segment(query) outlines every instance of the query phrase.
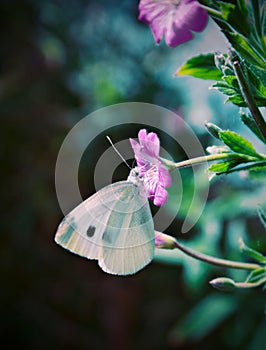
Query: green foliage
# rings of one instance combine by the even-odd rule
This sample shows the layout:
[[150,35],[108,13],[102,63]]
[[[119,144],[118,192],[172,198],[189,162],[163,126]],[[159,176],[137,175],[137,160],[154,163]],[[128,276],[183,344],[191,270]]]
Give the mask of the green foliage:
[[246,155],[260,159],[261,159],[261,157],[256,151],[254,147],[250,142],[240,135],[238,133],[231,131],[227,130],[229,131],[223,131],[219,132],[220,138],[232,151],[237,153]]
[[258,214],[261,221],[265,228],[266,228],[266,213],[261,206],[258,206]]
[[264,57],[259,53],[255,49],[250,43],[247,38],[240,34],[239,33],[231,32],[224,31],[224,33],[228,39],[231,44],[239,55],[247,60],[249,63],[262,70],[266,70],[266,63]]
[[[219,138],[226,146],[212,146],[207,148],[207,151],[211,154],[224,154],[226,159],[209,167],[209,171],[219,174],[229,173],[234,171],[247,170],[254,172],[260,172],[265,170],[266,160],[266,156],[258,153],[250,141],[249,141],[242,136],[235,132],[228,130],[223,130],[218,127],[214,124],[210,123],[211,124],[207,126],[215,137],[219,136]],[[243,165],[244,163],[248,163],[248,165]]]
[[259,138],[262,142],[266,143],[266,142],[253,118],[251,116],[244,113],[241,113],[240,116],[241,119],[244,124]]
[[203,54],[190,58],[186,63],[182,65],[176,73],[177,76],[187,75],[207,80],[220,80],[222,77],[222,75],[215,65],[214,58],[214,54],[210,53],[208,54]]
[[[219,5],[222,15],[223,19],[233,28],[237,31],[246,35],[247,36],[249,36],[251,29],[248,19],[248,12],[245,3],[243,1],[236,4],[220,1],[219,0]],[[241,21],[239,21],[239,18],[241,18]]]
[[[230,57],[226,54],[216,53],[215,56],[215,61],[217,68],[224,74],[220,80],[213,84],[211,88],[216,89],[221,92],[228,96],[226,102],[231,102],[240,107],[246,107],[247,105],[242,93],[238,80],[235,74],[232,62],[239,59],[233,56],[232,52]],[[245,75],[245,78],[254,96],[256,102],[258,106],[265,106],[266,102],[266,95],[265,74],[260,71],[250,64],[248,65],[242,61],[242,69]]]
[[187,314],[184,317],[179,323],[174,326],[170,334],[171,338],[175,338],[181,341],[191,340],[189,342],[194,342],[198,341],[203,338],[221,324],[228,318],[232,315],[236,308],[235,302],[233,298],[229,296],[220,294],[212,294],[204,298],[199,304],[198,304]]
[[259,252],[247,246],[242,239],[241,237],[239,240],[239,242],[241,250],[245,255],[254,260],[260,263],[266,264],[266,257]]
[[245,282],[245,283],[249,285],[249,283],[251,288],[253,284],[255,286],[266,284],[266,268],[264,267],[262,267],[252,271],[247,278]]
[[246,160],[240,161],[242,160],[232,160],[230,161],[225,161],[214,164],[213,165],[209,167],[209,171],[214,172],[217,174],[221,174],[226,173],[231,169],[240,164]]

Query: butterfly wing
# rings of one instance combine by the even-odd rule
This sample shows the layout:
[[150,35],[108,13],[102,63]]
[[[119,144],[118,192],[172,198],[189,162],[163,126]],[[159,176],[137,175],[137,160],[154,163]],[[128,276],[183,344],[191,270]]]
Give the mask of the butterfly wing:
[[59,226],[55,237],[55,241],[65,248],[73,252],[89,259],[98,259],[100,265],[103,270],[109,273],[123,275],[131,274],[136,272],[150,262],[154,254],[154,229],[152,217],[147,199],[144,195],[141,187],[128,181],[122,181],[105,187],[83,202],[66,216]]

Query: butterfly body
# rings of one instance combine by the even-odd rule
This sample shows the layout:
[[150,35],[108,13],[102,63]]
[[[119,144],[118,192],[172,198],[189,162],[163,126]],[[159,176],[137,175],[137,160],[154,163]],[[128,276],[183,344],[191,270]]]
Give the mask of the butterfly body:
[[56,233],[55,241],[65,248],[77,254],[90,259],[97,259],[100,266],[104,271],[111,274],[124,275],[132,274],[138,271],[146,265],[152,260],[154,253],[154,224],[142,179],[138,174],[138,169],[134,167],[131,171],[127,181],[122,181],[106,186],[87,199],[69,213],[60,224]]

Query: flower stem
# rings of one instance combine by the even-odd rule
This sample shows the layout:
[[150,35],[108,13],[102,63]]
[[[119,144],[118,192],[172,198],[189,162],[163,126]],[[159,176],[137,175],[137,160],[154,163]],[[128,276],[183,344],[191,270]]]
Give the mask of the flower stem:
[[209,7],[202,4],[200,4],[201,7],[207,11],[209,15],[215,18],[222,20],[224,20],[224,19],[221,12]]
[[260,265],[249,263],[245,263],[217,258],[207,255],[186,247],[181,244],[176,240],[175,241],[175,248],[176,248],[180,250],[186,254],[198,260],[200,260],[206,263],[207,263],[218,266],[232,268],[237,269],[252,270],[256,269],[260,267]]
[[252,288],[260,286],[266,283],[266,277],[264,278],[263,278],[257,282],[253,283],[247,282],[239,282],[235,283],[236,287],[241,288]]
[[237,154],[238,153],[222,153],[220,154],[215,154],[190,159],[176,163],[166,159],[162,158],[160,158],[161,160],[170,170],[171,171],[177,168],[181,168],[207,162],[209,161],[226,160],[244,158],[249,161],[255,161],[258,159],[257,158],[249,156]]
[[252,116],[265,140],[266,142],[266,123],[261,113],[256,104],[256,102],[248,84],[242,70],[238,61],[234,61],[233,64],[235,72],[236,75],[243,95],[250,110]]

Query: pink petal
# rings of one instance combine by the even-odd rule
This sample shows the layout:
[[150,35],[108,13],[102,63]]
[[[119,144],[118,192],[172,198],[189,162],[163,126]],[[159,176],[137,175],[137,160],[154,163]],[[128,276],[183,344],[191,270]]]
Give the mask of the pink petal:
[[166,190],[161,186],[157,186],[157,187],[153,202],[155,203],[153,204],[157,206],[161,206],[163,205],[167,202],[168,198],[168,194]]

